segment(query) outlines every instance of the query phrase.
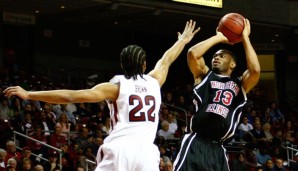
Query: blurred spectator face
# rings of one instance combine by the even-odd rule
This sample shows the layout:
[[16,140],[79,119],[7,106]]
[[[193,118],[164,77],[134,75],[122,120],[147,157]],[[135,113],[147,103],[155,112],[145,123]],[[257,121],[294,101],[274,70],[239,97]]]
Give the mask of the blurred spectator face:
[[0,162],[3,162],[5,160],[7,153],[3,150],[1,150],[0,153]]
[[28,103],[25,107],[25,111],[32,111],[32,106],[29,104]]
[[62,127],[57,125],[55,127],[55,134],[57,135],[61,135],[62,131]]
[[276,159],[276,163],[275,161],[277,168],[282,168],[283,166],[283,160],[281,159]]
[[160,157],[160,161],[159,166],[160,170],[164,170],[162,169],[166,166],[165,165],[164,161],[162,157]]
[[31,168],[31,164],[30,160],[25,160],[24,162],[23,160],[22,166],[23,170],[30,170]]
[[11,160],[8,160],[8,163],[7,163],[10,167],[15,169],[17,167],[17,163],[15,159]]
[[95,138],[94,142],[95,140],[95,144],[97,144],[99,146],[103,144],[103,138],[97,137],[99,138]]
[[46,114],[44,110],[43,109],[40,113],[40,117],[41,121],[45,121],[47,117],[46,118]]
[[243,162],[245,158],[243,154],[239,154],[238,160],[241,162]]
[[173,170],[173,166],[171,161],[169,161],[165,162],[165,164],[164,171],[172,171]]
[[260,130],[262,125],[261,124],[260,122],[256,121],[255,124],[255,129]]
[[89,133],[88,127],[87,129],[86,127],[82,129],[82,136],[84,137],[88,137]]
[[8,148],[6,149],[8,153],[9,152],[14,153],[16,151],[16,147],[14,142],[10,141],[8,142],[6,147]]
[[272,160],[267,160],[265,164],[267,168],[273,168],[274,167],[273,162]]
[[22,151],[23,158],[27,157],[28,159],[31,155],[31,150],[27,149],[26,149]]
[[42,165],[37,165],[35,166],[33,171],[44,171],[44,169]]
[[68,121],[67,115],[64,113],[60,115],[59,120],[61,123],[67,123]]
[[169,125],[170,124],[166,123],[162,125],[162,129],[165,131],[168,131],[169,129]]
[[242,121],[244,122],[242,123],[246,125],[248,122],[248,118],[246,117],[244,117]]
[[168,114],[168,119],[169,123],[171,123],[175,120],[174,119],[172,114]]

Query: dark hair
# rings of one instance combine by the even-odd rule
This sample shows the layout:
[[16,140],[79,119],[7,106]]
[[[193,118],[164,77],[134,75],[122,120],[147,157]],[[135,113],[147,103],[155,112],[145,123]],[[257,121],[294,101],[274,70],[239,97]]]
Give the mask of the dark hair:
[[234,60],[236,64],[237,62],[237,58],[235,54],[235,52],[234,54],[231,50],[225,49],[220,49],[220,51],[222,51],[224,53],[231,55],[231,56]]
[[143,77],[143,65],[146,59],[146,54],[144,50],[140,47],[136,45],[129,45],[123,49],[120,55],[120,60],[124,74],[125,78],[130,79],[132,76],[134,80],[136,80],[138,75],[140,75],[142,79]]

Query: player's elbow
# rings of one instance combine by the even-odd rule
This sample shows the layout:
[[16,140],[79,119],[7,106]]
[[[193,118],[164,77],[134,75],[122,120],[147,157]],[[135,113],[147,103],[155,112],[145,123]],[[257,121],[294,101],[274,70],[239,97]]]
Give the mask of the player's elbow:
[[261,70],[259,66],[257,67],[253,67],[250,69],[250,73],[258,77],[260,77]]
[[191,48],[190,48],[187,53],[187,58],[189,59],[193,59],[195,56],[194,50]]

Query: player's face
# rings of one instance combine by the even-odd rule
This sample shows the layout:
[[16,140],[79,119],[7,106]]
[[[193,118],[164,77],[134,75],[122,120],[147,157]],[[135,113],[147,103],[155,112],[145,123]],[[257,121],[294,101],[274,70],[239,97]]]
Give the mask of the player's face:
[[224,52],[220,50],[221,51],[216,52],[213,57],[211,63],[212,61],[212,68],[213,72],[218,73],[216,74],[221,74],[225,73],[229,70],[231,61],[232,61],[232,58],[230,54],[224,53]]

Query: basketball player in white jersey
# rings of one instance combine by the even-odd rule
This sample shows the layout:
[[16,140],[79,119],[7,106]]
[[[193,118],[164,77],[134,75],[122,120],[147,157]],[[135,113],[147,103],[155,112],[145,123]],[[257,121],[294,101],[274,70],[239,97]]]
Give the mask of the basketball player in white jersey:
[[78,90],[63,90],[41,91],[26,91],[22,88],[18,86],[7,88],[4,92],[7,97],[16,95],[24,99],[28,99],[41,101],[58,104],[70,103],[97,102],[107,100],[110,108],[111,128],[109,136],[105,138],[104,143],[98,151],[97,160],[97,166],[96,171],[158,171],[160,158],[158,149],[154,144],[154,140],[156,135],[158,120],[158,114],[161,103],[160,87],[164,84],[167,76],[169,67],[180,54],[187,43],[189,43],[193,37],[200,29],[195,27],[196,23],[191,20],[186,23],[183,33],[178,33],[178,39],[172,47],[166,51],[161,59],[157,63],[154,69],[148,74],[144,74],[146,67],[146,53],[142,48],[136,45],[130,45],[123,49],[120,55],[120,61],[123,72],[123,75],[115,76],[110,82],[99,84],[90,89]]

